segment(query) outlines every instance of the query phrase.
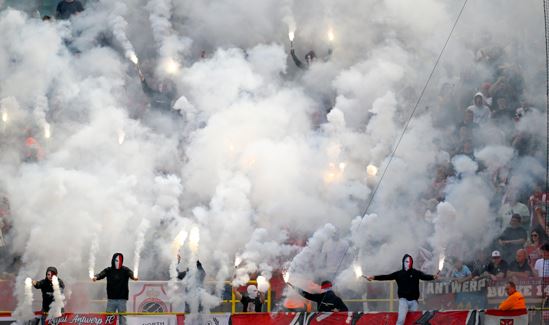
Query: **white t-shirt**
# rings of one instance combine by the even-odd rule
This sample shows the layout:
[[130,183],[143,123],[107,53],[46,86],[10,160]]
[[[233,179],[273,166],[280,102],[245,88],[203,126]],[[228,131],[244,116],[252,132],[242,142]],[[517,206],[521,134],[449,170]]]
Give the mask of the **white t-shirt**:
[[539,259],[538,259],[535,264],[535,267],[534,267],[538,275],[538,276],[549,277],[549,260]]

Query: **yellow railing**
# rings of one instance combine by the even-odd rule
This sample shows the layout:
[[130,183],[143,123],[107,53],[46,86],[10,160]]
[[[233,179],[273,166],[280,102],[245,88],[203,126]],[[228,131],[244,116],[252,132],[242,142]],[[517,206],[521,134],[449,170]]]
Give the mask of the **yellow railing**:
[[[231,291],[231,300],[224,300],[221,302],[226,303],[231,303],[231,313],[238,313],[236,310],[236,304],[241,301],[237,300],[236,299],[234,291]],[[272,298],[271,290],[270,286],[269,286],[265,303],[267,308],[267,312],[271,312]],[[257,280],[253,280],[248,282],[248,284],[257,284]],[[231,284],[229,283],[232,283],[227,281],[226,283]]]

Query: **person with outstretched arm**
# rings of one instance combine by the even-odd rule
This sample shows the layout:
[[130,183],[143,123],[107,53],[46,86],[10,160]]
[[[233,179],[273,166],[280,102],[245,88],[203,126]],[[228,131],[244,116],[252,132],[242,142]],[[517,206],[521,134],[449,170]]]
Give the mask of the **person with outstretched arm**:
[[[41,321],[41,325],[45,324],[45,322],[47,315],[50,310],[50,306],[54,301],[53,276],[57,276],[58,274],[57,268],[51,266],[46,269],[46,277],[40,281],[32,280],[32,284],[36,289],[40,289],[42,293],[42,306],[41,313],[42,311]],[[62,280],[58,278],[60,290],[64,290],[65,286]]]
[[363,276],[370,281],[375,280],[383,281],[396,280],[398,288],[399,306],[397,325],[403,325],[408,311],[417,311],[418,307],[418,300],[420,295],[419,288],[419,280],[427,281],[436,280],[439,278],[438,274],[434,275],[429,275],[413,268],[413,258],[407,254],[402,258],[402,269],[387,275]]
[[[133,271],[127,267],[123,265],[123,255],[120,253],[115,253],[112,258],[111,262],[111,266],[106,268],[92,278],[93,282],[106,278],[107,280],[107,302],[106,313],[126,313],[127,309],[127,303],[129,296],[129,288],[128,283],[130,278],[135,281],[139,280],[134,275]],[[125,317],[121,316],[120,319],[120,324],[125,325]]]
[[336,311],[344,312],[349,311],[347,307],[342,300],[342,299],[335,294],[332,289],[332,283],[326,280],[321,283],[321,293],[313,294],[296,287],[290,283],[287,284],[296,290],[300,295],[309,300],[313,301],[317,303],[317,310],[320,312],[338,312]]
[[243,307],[242,312],[262,312],[262,307],[265,302],[265,294],[259,290],[255,285],[248,285],[247,289],[245,294],[240,293],[234,286],[232,289],[234,294],[237,300],[241,302]]

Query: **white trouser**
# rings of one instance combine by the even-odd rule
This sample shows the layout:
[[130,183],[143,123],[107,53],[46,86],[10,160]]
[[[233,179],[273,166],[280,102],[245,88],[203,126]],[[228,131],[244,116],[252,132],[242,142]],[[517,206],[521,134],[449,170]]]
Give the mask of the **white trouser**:
[[408,301],[408,300],[404,298],[400,298],[399,301],[399,306],[398,319],[396,323],[396,325],[403,325],[405,321],[406,317],[408,311],[417,311],[418,309],[418,304],[417,300]]

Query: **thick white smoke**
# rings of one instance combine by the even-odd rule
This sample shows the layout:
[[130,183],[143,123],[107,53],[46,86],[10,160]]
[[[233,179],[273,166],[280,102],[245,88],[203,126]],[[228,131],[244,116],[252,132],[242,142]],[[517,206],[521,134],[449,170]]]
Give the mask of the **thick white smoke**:
[[[0,10],[0,151],[0,171],[11,208],[10,254],[21,257],[16,286],[20,317],[30,308],[25,300],[24,278],[40,274],[47,265],[57,266],[67,284],[87,280],[87,274],[109,265],[113,252],[122,252],[141,279],[170,280],[169,290],[177,307],[209,310],[217,306],[226,281],[241,285],[257,275],[269,280],[278,269],[286,268],[291,282],[306,288],[310,281],[333,280],[342,288],[356,289],[355,263],[366,275],[400,268],[403,253],[415,254],[422,248],[467,258],[468,252],[488,246],[499,230],[494,224],[496,215],[490,204],[497,190],[489,184],[494,173],[514,169],[508,185],[526,191],[543,176],[544,151],[539,149],[532,155],[518,157],[519,145],[508,145],[516,130],[525,140],[543,137],[542,109],[526,116],[507,130],[492,122],[478,129],[479,144],[472,153],[455,150],[456,125],[463,119],[463,110],[443,101],[442,84],[452,88],[460,104],[469,102],[481,83],[492,79],[491,67],[474,60],[485,46],[519,44],[503,51],[511,62],[535,62],[524,66],[523,80],[533,103],[542,103],[537,65],[542,21],[534,6],[506,1],[496,4],[470,3],[393,158],[393,150],[460,7],[452,1],[423,0],[412,3],[401,0],[289,1],[174,1],[126,0],[90,2],[82,13],[68,21],[41,21],[15,9]],[[289,32],[293,32],[296,56],[304,62],[305,53],[314,50],[317,59],[306,69],[298,69],[289,55]],[[426,197],[441,166],[449,173],[438,196]],[[197,281],[196,260],[204,265],[209,285]],[[145,73],[149,89],[142,84],[134,66],[138,63]],[[496,30],[486,16],[497,13],[500,29]],[[167,101],[175,111],[157,107],[158,99]],[[177,270],[189,272],[183,281],[177,280]],[[235,255],[243,261],[234,269]],[[297,243],[308,240],[304,248]]]

